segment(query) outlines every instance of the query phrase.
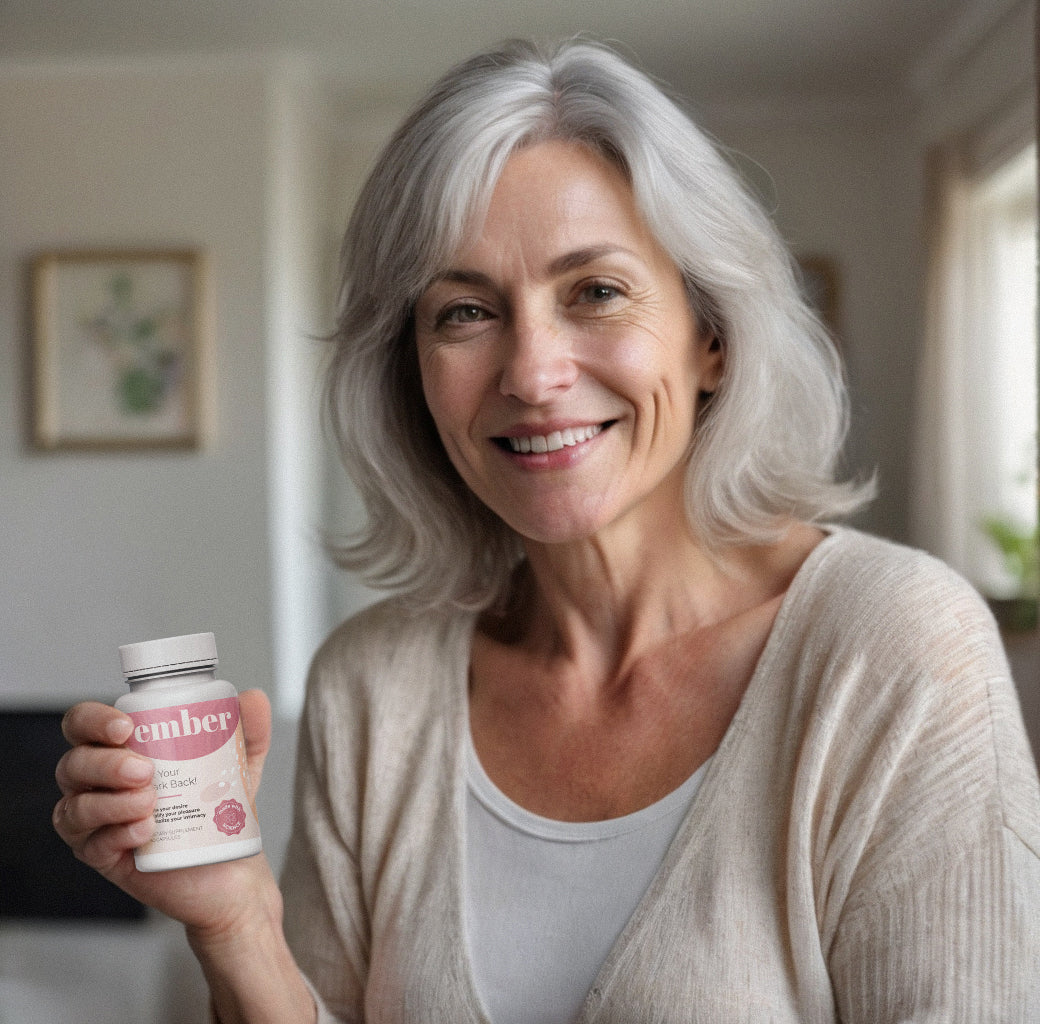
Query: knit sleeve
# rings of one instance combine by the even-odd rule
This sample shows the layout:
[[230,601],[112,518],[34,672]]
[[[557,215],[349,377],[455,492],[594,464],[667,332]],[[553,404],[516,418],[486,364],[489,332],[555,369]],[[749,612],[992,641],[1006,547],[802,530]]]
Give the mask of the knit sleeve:
[[831,958],[831,972],[840,1020],[845,1024],[1033,1024],[1040,1019],[1040,859],[1010,828],[1002,827],[984,832],[956,861],[937,861],[930,878],[923,879],[907,874],[885,891],[875,893],[844,921]]
[[343,717],[336,706],[342,699],[342,688],[319,656],[312,671],[307,703],[301,722],[298,746],[293,828],[281,884],[285,908],[285,934],[318,1004],[318,1024],[360,1024],[364,1018],[364,990],[368,956],[368,928],[355,850],[356,837],[349,808],[356,803],[352,783],[357,773],[345,769],[351,745],[349,733],[339,727]]
[[828,943],[828,961],[839,1018],[845,1024],[1036,1024],[1040,1019],[1040,791],[1016,696],[997,633],[982,601],[961,581],[941,581],[941,594],[934,578],[925,623],[911,626],[897,643],[893,635],[874,665],[875,675],[904,680],[888,690],[884,725],[859,724],[869,737],[850,741],[848,751],[860,760],[850,776],[842,811],[834,817],[830,861],[845,860],[849,873]]

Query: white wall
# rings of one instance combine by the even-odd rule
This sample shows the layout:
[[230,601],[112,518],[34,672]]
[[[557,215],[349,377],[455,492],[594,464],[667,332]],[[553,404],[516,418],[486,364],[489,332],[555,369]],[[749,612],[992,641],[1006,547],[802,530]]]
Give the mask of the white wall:
[[[269,327],[265,271],[270,86],[262,69],[171,65],[163,67],[0,68],[0,182],[0,523],[0,702],[66,703],[86,695],[116,696],[121,690],[117,644],[202,629],[215,631],[223,665],[236,682],[271,688],[271,579],[266,480],[268,422],[265,376]],[[107,246],[198,246],[208,256],[212,309],[212,380],[216,413],[213,439],[202,451],[170,454],[37,454],[27,449],[24,429],[27,356],[26,260],[41,249]]]
[[[64,706],[87,696],[110,700],[124,691],[116,648],[121,643],[198,630],[215,631],[223,673],[239,686],[276,690],[275,636],[284,641],[278,666],[284,674],[300,671],[292,644],[315,602],[289,613],[272,586],[276,579],[285,595],[285,558],[298,569],[307,560],[306,509],[281,500],[306,473],[306,458],[292,458],[311,443],[305,374],[311,350],[304,340],[316,302],[304,283],[314,274],[309,225],[324,221],[326,197],[298,187],[319,174],[320,158],[297,141],[309,98],[292,65],[245,61],[170,61],[162,64],[0,67],[0,567],[0,706]],[[27,260],[39,250],[103,246],[196,246],[206,254],[212,305],[211,365],[215,420],[212,438],[200,451],[156,454],[39,454],[27,449],[25,429],[28,356]],[[179,932],[155,921],[147,926],[32,926],[0,921],[0,1019],[43,1024],[101,1020],[179,1021],[197,1018],[202,981]],[[287,836],[294,729],[280,720],[260,806],[266,848],[278,864]],[[168,1013],[154,1008],[175,982],[179,991]],[[319,613],[308,626],[317,635],[329,625]],[[73,1000],[61,983],[77,988]]]

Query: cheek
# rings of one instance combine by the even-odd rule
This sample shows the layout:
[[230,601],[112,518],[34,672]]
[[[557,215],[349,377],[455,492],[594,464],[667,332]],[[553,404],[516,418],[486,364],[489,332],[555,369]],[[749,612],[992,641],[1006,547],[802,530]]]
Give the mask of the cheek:
[[686,409],[696,401],[698,375],[693,352],[679,340],[657,336],[620,340],[603,352],[604,358],[600,361],[601,379],[612,381],[614,389],[628,395],[637,405],[650,404],[660,408],[662,403],[678,414],[685,414]]
[[476,386],[472,378],[472,367],[467,367],[465,360],[449,358],[442,354],[436,353],[420,361],[422,387],[427,406],[443,439],[456,428],[468,420],[472,412]]

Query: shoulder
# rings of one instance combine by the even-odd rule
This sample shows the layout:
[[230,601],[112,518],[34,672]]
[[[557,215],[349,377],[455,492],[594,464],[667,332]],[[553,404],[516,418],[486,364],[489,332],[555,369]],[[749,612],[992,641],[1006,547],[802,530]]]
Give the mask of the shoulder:
[[870,704],[887,721],[893,705],[941,716],[956,704],[972,705],[982,711],[998,696],[1015,696],[1001,637],[986,603],[969,583],[941,561],[920,551],[847,528],[834,531],[811,555],[792,588],[782,631],[785,648],[795,650],[805,671],[829,688],[848,689],[840,698],[854,701],[861,709]]
[[444,688],[438,684],[451,677],[465,661],[472,629],[473,614],[452,609],[433,612],[419,612],[398,598],[388,598],[362,610],[337,627],[320,646],[312,661],[307,688],[307,712],[311,718],[347,719],[356,724],[360,719],[395,705],[399,708],[418,707]]
[[951,645],[973,651],[980,658],[993,661],[993,669],[1006,673],[1001,638],[988,606],[975,589],[949,566],[925,552],[848,528],[835,530],[809,559],[801,603],[814,630],[841,640],[871,647],[879,656],[886,652],[903,660],[938,656],[947,661]]
[[[912,834],[926,823],[953,836],[955,820],[965,824],[964,842],[985,816],[1018,833],[1035,852],[1040,852],[1040,787],[1000,634],[984,600],[968,582],[939,560],[920,551],[850,530],[838,530],[824,542],[810,568],[793,621],[792,638],[813,654],[799,656],[805,695],[815,721],[827,730],[832,769],[842,764],[860,792],[883,788],[909,816],[899,827]],[[922,833],[914,839],[925,848],[928,841]]]
[[393,675],[414,669],[417,663],[429,669],[428,658],[443,656],[469,641],[474,618],[472,613],[451,608],[438,611],[419,611],[400,598],[392,597],[376,603],[356,613],[333,630],[316,652],[311,665],[311,681],[320,685],[336,685],[336,681],[374,672]]
[[928,553],[896,542],[846,527],[834,530],[822,543],[819,550],[821,556],[817,575],[821,585],[844,586],[854,583],[857,589],[848,595],[854,597],[861,592],[870,597],[881,595],[894,599],[902,597],[915,600],[925,596],[950,595],[978,597],[971,585],[946,564]]

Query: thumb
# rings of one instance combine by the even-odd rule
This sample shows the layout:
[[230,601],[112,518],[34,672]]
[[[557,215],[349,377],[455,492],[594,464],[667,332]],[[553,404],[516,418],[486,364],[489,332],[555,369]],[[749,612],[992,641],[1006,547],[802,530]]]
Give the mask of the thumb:
[[243,690],[239,695],[240,719],[243,731],[248,774],[254,800],[260,784],[264,763],[271,744],[272,722],[271,705],[265,693],[259,689]]

